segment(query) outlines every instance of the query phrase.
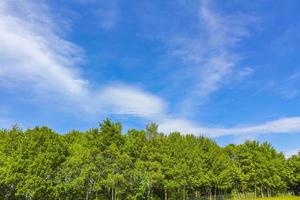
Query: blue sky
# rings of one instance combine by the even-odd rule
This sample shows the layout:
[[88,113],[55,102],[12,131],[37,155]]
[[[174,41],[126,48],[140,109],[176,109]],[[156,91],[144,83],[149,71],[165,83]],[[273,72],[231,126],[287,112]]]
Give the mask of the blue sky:
[[170,1],[94,0],[52,1],[48,0],[34,1],[1,0],[0,5],[0,128],[7,128],[16,123],[25,128],[41,125],[47,125],[57,131],[66,132],[72,129],[84,130],[97,126],[99,121],[107,117],[123,123],[124,131],[128,128],[143,128],[148,122],[157,122],[160,126],[160,131],[167,133],[177,130],[182,132],[211,137],[223,146],[229,143],[240,143],[247,139],[254,139],[271,142],[277,149],[289,155],[300,150],[300,32],[300,2],[295,0],[285,1],[214,1],[178,0]]

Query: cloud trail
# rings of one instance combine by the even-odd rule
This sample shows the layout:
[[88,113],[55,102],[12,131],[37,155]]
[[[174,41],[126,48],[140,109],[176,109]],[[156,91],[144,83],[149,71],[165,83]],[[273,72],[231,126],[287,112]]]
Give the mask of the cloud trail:
[[263,123],[245,126],[237,126],[229,128],[219,127],[208,127],[200,126],[190,121],[183,119],[168,119],[160,123],[160,129],[162,132],[169,133],[175,131],[177,131],[188,134],[202,135],[210,137],[216,137],[228,135],[243,135],[260,134],[283,133],[300,133],[300,117],[288,117],[286,118],[281,118],[270,121],[263,122]]

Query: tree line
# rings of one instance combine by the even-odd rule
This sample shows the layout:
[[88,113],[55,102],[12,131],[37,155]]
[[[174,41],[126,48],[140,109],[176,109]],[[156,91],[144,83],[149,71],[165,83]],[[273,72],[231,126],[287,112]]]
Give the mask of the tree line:
[[65,134],[59,134],[47,127],[36,127],[32,129],[22,130],[16,126],[8,130],[0,130],[0,199],[64,199],[110,199],[114,200],[121,199],[200,199],[204,197],[208,199],[215,199],[219,195],[235,197],[242,197],[246,194],[252,194],[256,196],[272,196],[287,192],[299,195],[300,191],[300,153],[286,159],[282,153],[278,152],[268,143],[260,143],[256,141],[250,141],[237,145],[232,144],[222,147],[209,138],[190,135],[185,135],[175,132],[165,135],[158,132],[158,125],[151,123],[143,130],[130,129],[123,135],[120,123],[115,123],[107,119],[102,122],[99,127],[82,132],[74,130]]

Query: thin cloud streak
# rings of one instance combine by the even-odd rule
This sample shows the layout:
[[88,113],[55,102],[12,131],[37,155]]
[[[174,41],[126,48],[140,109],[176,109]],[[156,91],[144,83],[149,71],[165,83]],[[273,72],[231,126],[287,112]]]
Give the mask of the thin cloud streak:
[[268,121],[260,124],[247,126],[236,126],[231,128],[207,127],[198,126],[197,124],[187,120],[183,119],[168,119],[160,123],[160,131],[167,133],[178,131],[187,134],[202,135],[210,137],[216,137],[228,135],[243,135],[260,134],[283,133],[300,133],[300,117],[289,117],[287,118],[280,118],[272,121]]

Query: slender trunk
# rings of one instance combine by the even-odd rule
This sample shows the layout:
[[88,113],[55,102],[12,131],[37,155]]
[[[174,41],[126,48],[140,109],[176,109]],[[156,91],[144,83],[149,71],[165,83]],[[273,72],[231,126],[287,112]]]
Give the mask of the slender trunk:
[[246,194],[244,190],[244,189],[243,185],[241,189],[242,190],[242,194],[244,194],[244,198],[246,198]]
[[254,187],[255,191],[255,199],[257,195],[256,186],[256,182],[255,185],[255,189]]
[[212,189],[210,187],[209,192],[209,200],[212,200]]
[[111,194],[112,200],[114,200],[114,189],[112,188],[111,190]]
[[264,197],[263,188],[262,186],[260,187],[261,191],[261,197],[263,198]]
[[218,188],[214,187],[214,199],[216,200],[217,196],[216,198],[217,194],[217,189]]
[[86,198],[84,199],[88,200],[89,198],[89,190],[87,190],[86,194]]
[[164,199],[167,200],[168,200],[168,194],[166,188],[164,191]]
[[150,199],[151,189],[152,188],[149,188],[147,194],[147,199]]

